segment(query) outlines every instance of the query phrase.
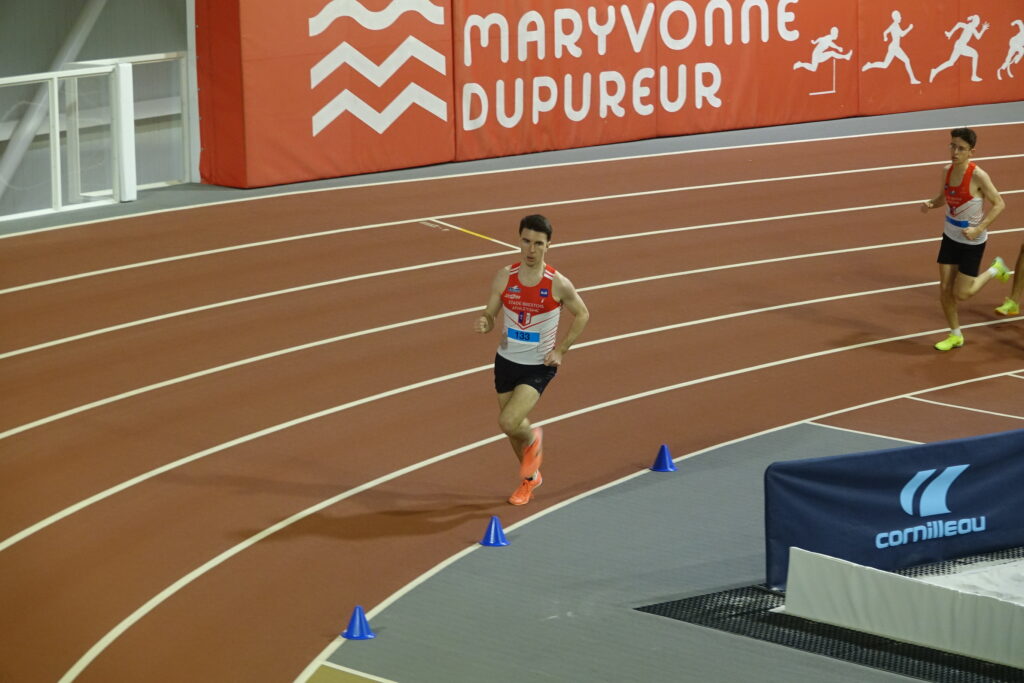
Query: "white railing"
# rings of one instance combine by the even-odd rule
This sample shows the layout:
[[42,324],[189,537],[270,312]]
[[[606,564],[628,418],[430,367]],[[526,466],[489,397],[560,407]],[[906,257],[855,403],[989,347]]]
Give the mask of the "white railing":
[[[74,62],[57,71],[0,78],[0,93],[7,87],[40,85],[18,124],[0,125],[0,144],[4,148],[0,160],[0,199],[11,189],[10,185],[33,143],[39,148],[44,137],[48,146],[50,197],[50,207],[10,211],[0,202],[0,220],[135,200],[138,190],[184,182],[189,179],[192,160],[191,128],[185,51],[120,58]],[[80,137],[83,125],[78,92],[79,79],[107,76],[108,111],[92,111],[88,117],[91,127],[110,125],[110,166],[109,187],[82,191],[82,147]],[[175,151],[182,161],[174,176],[138,184],[136,152],[136,122],[168,116],[180,118],[180,149]],[[135,102],[137,66],[176,61],[178,79],[173,92]],[[44,184],[43,174],[37,173],[34,180]],[[6,203],[17,207],[18,201]],[[64,96],[61,102],[61,84]]]

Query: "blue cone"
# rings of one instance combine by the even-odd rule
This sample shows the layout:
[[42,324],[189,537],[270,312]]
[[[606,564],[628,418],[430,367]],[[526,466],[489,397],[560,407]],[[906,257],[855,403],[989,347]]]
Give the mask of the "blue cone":
[[352,640],[365,640],[375,638],[375,635],[370,628],[362,606],[356,606],[349,621],[348,628],[342,633],[342,637]]
[[498,516],[492,516],[486,532],[483,538],[480,542],[481,545],[486,546],[497,547],[508,546],[509,542],[506,538],[500,523]]
[[673,461],[667,445],[661,445],[658,454],[654,463],[650,469],[657,472],[672,472],[678,470]]

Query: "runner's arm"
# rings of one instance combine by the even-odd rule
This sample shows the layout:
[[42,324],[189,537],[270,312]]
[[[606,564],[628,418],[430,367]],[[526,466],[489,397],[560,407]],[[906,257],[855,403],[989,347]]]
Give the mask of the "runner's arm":
[[474,322],[474,331],[482,334],[490,332],[494,328],[495,319],[501,307],[501,295],[510,274],[510,268],[507,265],[497,272],[492,282],[488,301],[484,309]]
[[559,273],[556,277],[553,294],[566,310],[573,315],[573,322],[565,336],[545,357],[545,365],[554,366],[559,366],[564,355],[582,333],[590,318],[589,310],[569,279]]
[[945,171],[943,171],[943,175],[942,188],[938,195],[922,203],[920,210],[925,213],[929,210],[941,206],[945,200],[945,194],[944,190],[945,186]]
[[1005,203],[1000,194],[993,184],[989,175],[980,168],[975,168],[975,177],[978,181],[979,189],[982,195],[990,204],[989,210],[985,214],[979,224],[969,229],[975,233],[972,239],[988,229],[992,222],[1001,214],[1005,207]]

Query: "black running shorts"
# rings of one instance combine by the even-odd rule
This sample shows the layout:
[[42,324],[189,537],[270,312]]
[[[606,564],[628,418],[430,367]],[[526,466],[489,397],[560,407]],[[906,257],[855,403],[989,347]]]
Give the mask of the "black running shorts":
[[983,257],[986,243],[974,244],[966,244],[955,241],[944,234],[941,243],[936,263],[957,265],[961,273],[973,277],[977,277],[980,271],[980,267]]
[[525,365],[513,362],[496,353],[494,365],[494,379],[496,392],[500,394],[511,392],[520,384],[526,384],[536,389],[541,395],[547,385],[554,377],[558,367],[542,365]]

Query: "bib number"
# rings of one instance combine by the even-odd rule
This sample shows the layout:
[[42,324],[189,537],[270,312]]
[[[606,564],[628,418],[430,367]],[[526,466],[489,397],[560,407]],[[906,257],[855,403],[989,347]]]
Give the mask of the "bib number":
[[507,331],[507,335],[510,340],[528,343],[539,343],[540,337],[539,332],[531,332],[513,329],[509,328]]

